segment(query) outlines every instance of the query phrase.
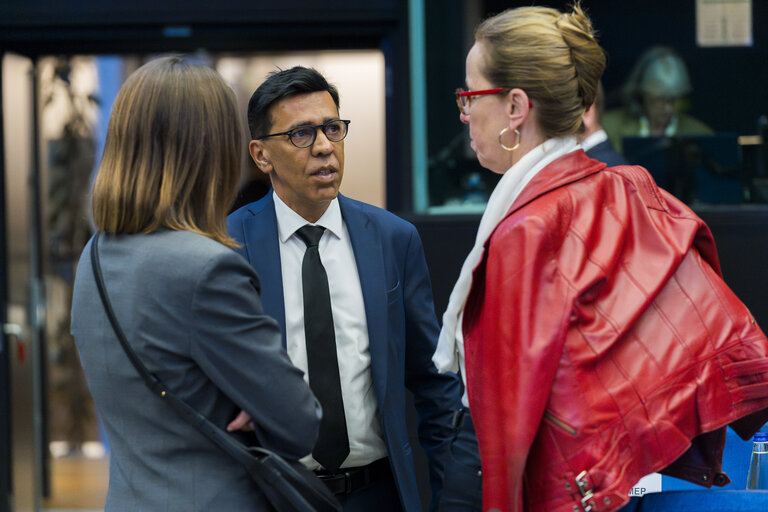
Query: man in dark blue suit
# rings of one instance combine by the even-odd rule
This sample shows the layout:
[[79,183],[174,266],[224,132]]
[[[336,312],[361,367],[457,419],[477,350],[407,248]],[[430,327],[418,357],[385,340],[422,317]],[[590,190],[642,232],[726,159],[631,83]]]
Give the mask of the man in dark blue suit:
[[585,130],[581,137],[581,144],[583,149],[588,156],[592,158],[605,163],[609,166],[625,165],[628,163],[624,157],[614,147],[603,128],[601,122],[604,109],[604,92],[601,84],[599,84],[595,102],[584,114],[583,119]]
[[[243,245],[239,251],[254,266],[261,280],[263,309],[281,325],[288,353],[293,363],[308,374],[308,381],[323,405],[324,420],[337,422],[326,430],[337,440],[324,441],[323,432],[311,455],[302,460],[334,490],[347,511],[421,511],[421,504],[406,423],[406,388],[412,392],[419,419],[419,438],[429,460],[433,507],[441,490],[445,459],[451,434],[451,415],[459,406],[459,386],[454,375],[440,375],[431,361],[439,331],[422,244],[413,225],[384,210],[338,195],[344,169],[344,141],[350,121],[340,119],[338,91],[313,69],[296,67],[270,74],[249,101],[248,120],[252,138],[248,151],[259,169],[269,176],[273,190],[260,200],[238,209],[228,217],[228,232]],[[335,337],[334,375],[313,378],[313,372],[321,373],[314,347],[316,330],[305,323],[325,308],[314,304],[320,295],[329,295],[332,320],[331,337]],[[328,292],[307,294],[306,261],[311,249],[318,256],[327,275]],[[339,407],[322,399],[334,381],[340,389]],[[308,236],[314,230],[319,241]],[[341,454],[328,458],[324,453]]]

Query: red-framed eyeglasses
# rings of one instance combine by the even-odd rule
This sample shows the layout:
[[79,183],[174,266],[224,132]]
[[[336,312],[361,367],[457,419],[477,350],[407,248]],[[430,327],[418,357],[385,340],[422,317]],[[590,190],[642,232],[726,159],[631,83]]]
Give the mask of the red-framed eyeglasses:
[[497,88],[482,90],[468,91],[458,87],[455,92],[455,96],[458,107],[461,113],[468,116],[473,96],[494,95],[508,92],[512,89],[506,88]]
[[[503,94],[508,93],[512,88],[495,88],[483,90],[468,91],[458,87],[455,91],[455,98],[460,112],[465,115],[469,115],[469,112],[472,101],[472,97],[477,96]],[[529,108],[533,108],[533,104],[529,101]]]

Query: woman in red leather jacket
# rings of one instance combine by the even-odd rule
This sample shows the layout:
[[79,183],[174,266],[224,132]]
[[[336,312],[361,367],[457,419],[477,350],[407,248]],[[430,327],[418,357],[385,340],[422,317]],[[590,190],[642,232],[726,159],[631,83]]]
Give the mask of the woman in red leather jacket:
[[469,125],[471,144],[482,166],[502,175],[483,215],[476,240],[449,301],[435,361],[441,370],[463,369],[482,462],[483,511],[615,511],[628,501],[628,491],[642,476],[658,471],[707,486],[728,483],[720,468],[727,424],[747,439],[768,419],[768,342],[747,309],[723,282],[711,232],[687,206],[656,186],[645,169],[633,166],[608,167],[587,157],[576,142],[585,109],[592,104],[606,60],[588,19],[577,4],[570,13],[535,6],[509,10],[481,23],[466,61],[466,90],[456,91],[462,122]]

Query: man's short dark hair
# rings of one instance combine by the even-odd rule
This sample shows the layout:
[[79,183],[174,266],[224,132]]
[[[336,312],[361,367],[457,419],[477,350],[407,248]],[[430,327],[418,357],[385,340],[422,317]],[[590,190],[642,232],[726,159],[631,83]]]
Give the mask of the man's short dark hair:
[[252,140],[269,133],[272,125],[272,120],[269,115],[269,108],[276,102],[285,98],[301,94],[326,91],[331,95],[338,110],[339,106],[339,96],[336,87],[328,83],[326,79],[316,69],[296,66],[289,69],[274,71],[267,75],[267,79],[257,88],[250,99],[248,106],[248,124]]

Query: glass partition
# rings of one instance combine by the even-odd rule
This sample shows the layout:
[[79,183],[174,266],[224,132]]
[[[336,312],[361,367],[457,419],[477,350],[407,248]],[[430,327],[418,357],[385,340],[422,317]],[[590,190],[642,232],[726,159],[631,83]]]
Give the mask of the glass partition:
[[[603,79],[605,94],[600,114],[609,139],[630,163],[645,166],[658,184],[696,209],[711,208],[761,209],[768,203],[768,113],[764,91],[764,77],[747,71],[761,68],[767,49],[758,39],[751,45],[724,47],[698,45],[691,22],[696,14],[693,3],[666,3],[655,10],[640,14],[624,3],[593,2],[585,6],[597,32],[597,38],[609,57]],[[423,81],[412,86],[424,88],[422,93],[413,92],[412,117],[425,123],[413,122],[413,152],[426,151],[426,159],[414,158],[414,212],[422,214],[479,214],[500,177],[481,167],[469,145],[468,129],[460,122],[453,95],[455,88],[464,87],[465,58],[474,41],[474,29],[483,19],[509,8],[531,5],[522,1],[487,0],[459,1],[422,0],[417,3],[424,12],[411,13],[411,23],[422,22],[421,30],[411,27],[412,40],[423,41],[418,45],[411,44],[412,62],[423,62]],[[668,87],[678,86],[674,95],[648,99],[630,96],[627,87],[640,77],[655,77]],[[563,11],[570,8],[572,1],[556,0],[547,4]],[[765,14],[754,8],[755,27]],[[615,19],[633,18],[631,25],[617,24]],[[663,129],[656,126],[656,119],[664,119]]]

